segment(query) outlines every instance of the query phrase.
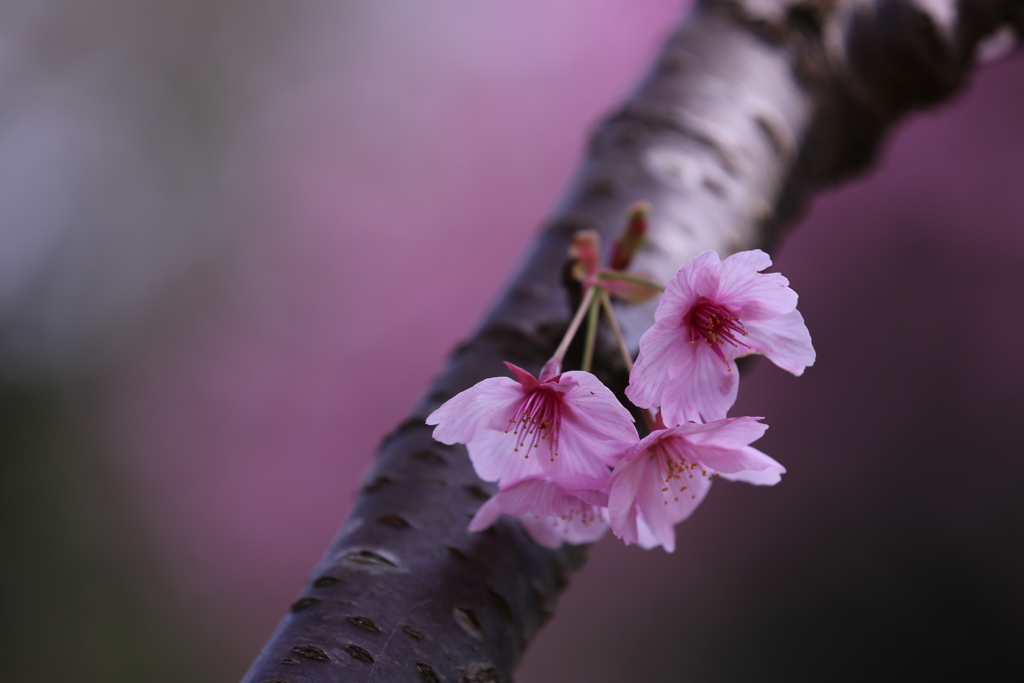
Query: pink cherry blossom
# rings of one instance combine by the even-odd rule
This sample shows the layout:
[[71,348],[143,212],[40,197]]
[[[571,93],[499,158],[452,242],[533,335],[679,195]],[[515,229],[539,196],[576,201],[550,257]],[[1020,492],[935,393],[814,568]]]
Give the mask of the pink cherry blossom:
[[655,430],[624,453],[623,460],[612,473],[608,510],[613,533],[627,544],[636,543],[647,549],[660,545],[668,552],[673,552],[675,545],[674,525],[690,516],[707,494],[714,477],[762,485],[775,485],[785,470],[777,461],[748,445],[763,434],[767,427],[754,417],[738,417],[704,424],[690,423],[675,427]]
[[596,542],[607,530],[607,488],[603,491],[569,491],[544,478],[529,478],[501,490],[481,507],[469,524],[469,531],[481,531],[492,525],[502,513],[517,516],[523,527],[535,542],[542,546],[555,549],[565,542],[576,544]]
[[497,481],[503,489],[527,478],[545,478],[568,490],[607,490],[609,468],[617,464],[621,452],[639,439],[630,414],[596,377],[588,372],[574,371],[557,374],[557,367],[546,370],[539,380],[528,372],[510,363],[506,363],[515,378],[500,377],[486,379],[450,399],[427,418],[427,424],[436,425],[433,437],[444,444],[465,443],[478,476],[487,481]]
[[732,361],[737,357],[761,353],[781,368],[798,375],[816,359],[811,339],[802,317],[796,309],[798,295],[789,287],[788,280],[778,273],[758,273],[772,264],[769,256],[761,250],[738,252],[720,262],[715,251],[705,251],[685,266],[667,286],[655,314],[655,324],[641,337],[638,356],[625,394],[638,406],[644,408],[660,407],[666,424],[681,424],[688,421],[723,419],[736,400],[739,378]]

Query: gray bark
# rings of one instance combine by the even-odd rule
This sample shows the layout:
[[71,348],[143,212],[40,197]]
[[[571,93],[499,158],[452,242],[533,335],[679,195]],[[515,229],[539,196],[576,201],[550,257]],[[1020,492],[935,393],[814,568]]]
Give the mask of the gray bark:
[[[534,545],[514,520],[505,518],[485,533],[466,532],[468,520],[493,489],[476,478],[463,447],[435,443],[423,418],[445,400],[482,379],[504,373],[503,359],[536,371],[551,354],[573,311],[562,277],[568,239],[577,229],[597,229],[609,245],[632,201],[647,200],[652,206],[650,240],[633,265],[664,281],[700,250],[715,249],[723,256],[739,250],[771,247],[819,189],[868,168],[893,123],[909,112],[944,101],[962,86],[980,55],[1024,33],[1024,0],[885,0],[711,1],[700,4],[682,23],[637,91],[594,132],[584,164],[560,207],[535,242],[523,266],[473,338],[454,353],[446,369],[404,423],[383,442],[351,514],[299,597],[244,679],[245,683],[353,681],[508,681],[527,644],[553,612],[559,595],[586,558],[586,547],[567,546],[553,552]],[[600,341],[595,372],[617,392],[626,385],[625,368],[606,339]],[[626,337],[634,349],[654,310],[651,305],[620,308]]]

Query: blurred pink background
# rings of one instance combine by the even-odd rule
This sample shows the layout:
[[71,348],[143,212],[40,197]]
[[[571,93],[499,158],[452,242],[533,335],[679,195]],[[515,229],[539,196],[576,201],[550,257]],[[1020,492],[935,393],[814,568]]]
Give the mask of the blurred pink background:
[[[3,573],[7,660],[24,680],[232,680],[241,676],[339,527],[379,440],[397,424],[500,289],[578,163],[587,131],[635,83],[682,9],[669,0],[481,3],[468,0],[259,4],[238,1],[16,0],[0,11],[0,291],[0,399],[3,407],[4,531],[16,558]],[[519,681],[901,680],[908,675],[995,680],[1024,672],[1024,611],[1020,425],[1024,363],[1014,341],[1024,333],[1024,61],[1019,56],[981,71],[964,97],[899,129],[873,175],[824,195],[776,253],[776,267],[791,278],[820,357],[800,380],[760,363],[745,377],[735,414],[765,415],[772,429],[759,445],[790,469],[773,491],[720,483],[694,517],[678,529],[680,547],[673,556],[601,541],[519,670]]]

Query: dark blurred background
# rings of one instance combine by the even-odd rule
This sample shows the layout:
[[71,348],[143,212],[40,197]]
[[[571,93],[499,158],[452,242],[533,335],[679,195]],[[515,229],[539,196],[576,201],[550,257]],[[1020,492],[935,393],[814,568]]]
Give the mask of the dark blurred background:
[[[682,9],[676,0],[308,1],[193,0],[6,0],[0,8],[0,495],[2,539],[0,656],[6,681],[229,681],[241,677],[337,529],[379,439],[400,421],[452,346],[472,329],[569,179],[590,125],[633,84]],[[735,414],[765,415],[772,428],[759,445],[790,469],[774,490],[720,483],[694,517],[679,528],[675,555],[602,541],[524,660],[519,681],[1024,680],[1024,391],[1024,106],[1024,58],[984,68],[956,103],[914,118],[894,136],[874,174],[822,196],[775,257],[799,294],[820,360],[799,380],[763,362],[746,374]]]

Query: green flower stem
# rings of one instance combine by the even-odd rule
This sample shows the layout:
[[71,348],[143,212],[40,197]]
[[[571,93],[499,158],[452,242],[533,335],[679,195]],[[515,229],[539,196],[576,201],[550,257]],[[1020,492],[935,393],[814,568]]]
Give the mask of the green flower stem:
[[[584,351],[581,369],[586,372],[589,372],[591,368],[596,340],[596,334],[600,308],[600,299],[591,297]],[[597,287],[592,287],[589,291],[593,291]],[[601,294],[605,294],[603,290]]]
[[595,292],[593,287],[588,287],[584,294],[580,304],[568,328],[552,358],[560,364],[564,358],[565,354],[581,323],[585,312],[589,310],[594,299]]
[[[616,319],[612,305],[610,296],[607,291],[601,289],[600,296],[600,302],[606,313],[617,342],[618,347],[625,362],[627,370],[631,372],[633,365],[631,353],[626,344]],[[656,409],[645,409],[640,412],[649,433],[655,430],[657,421],[657,413]]]
[[602,289],[600,293],[600,301],[606,313],[617,342],[618,347],[621,353],[628,371],[632,371],[633,363],[631,353],[626,344],[617,321],[608,292]]

